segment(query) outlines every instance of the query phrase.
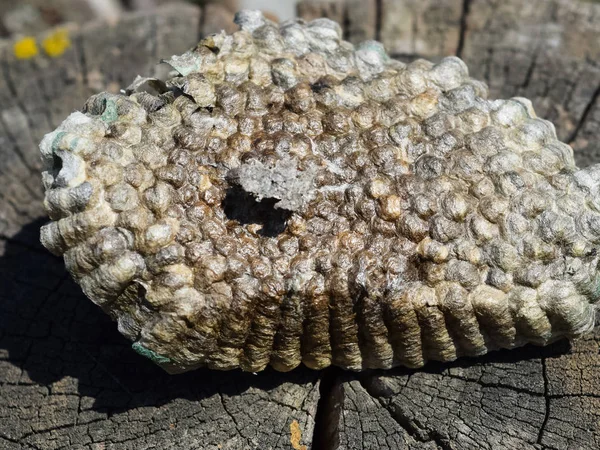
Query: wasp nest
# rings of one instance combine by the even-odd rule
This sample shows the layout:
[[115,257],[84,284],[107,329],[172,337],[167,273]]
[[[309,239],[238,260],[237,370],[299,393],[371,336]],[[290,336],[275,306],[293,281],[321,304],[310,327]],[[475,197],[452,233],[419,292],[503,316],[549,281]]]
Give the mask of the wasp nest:
[[133,347],[173,373],[200,367],[260,371],[269,364],[279,371],[290,370],[302,363],[314,369],[334,364],[352,370],[398,366],[421,367],[427,360],[450,361],[462,355],[481,355],[493,349],[548,343],[562,336],[575,336],[592,329],[600,290],[597,246],[600,242],[600,165],[578,171],[570,147],[558,141],[551,123],[537,118],[528,99],[487,101],[485,84],[470,79],[464,62],[451,56],[436,64],[421,60],[406,64],[390,59],[377,41],[354,46],[342,40],[339,24],[324,19],[273,24],[258,12],[238,13],[239,32],[209,36],[191,51],[166,61],[177,73],[167,81],[140,77],[122,95],[98,94],[43,139],[45,205],[52,221],[41,229],[42,243],[55,254],[64,255],[66,266],[87,296],[117,320],[119,330],[134,342]]

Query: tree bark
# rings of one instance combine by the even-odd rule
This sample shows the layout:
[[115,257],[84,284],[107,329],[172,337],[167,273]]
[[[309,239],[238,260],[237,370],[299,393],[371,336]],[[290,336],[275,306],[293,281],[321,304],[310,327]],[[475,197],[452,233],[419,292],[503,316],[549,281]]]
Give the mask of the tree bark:
[[[171,377],[133,351],[111,321],[85,297],[64,270],[63,263],[39,246],[39,226],[45,222],[37,142],[97,90],[119,90],[140,74],[160,74],[156,61],[189,48],[205,30],[221,28],[212,12],[209,19],[199,7],[166,5],[156,11],[126,14],[116,25],[94,22],[69,29],[70,46],[59,56],[38,55],[29,59],[16,58],[12,41],[0,45],[0,449],[143,449],[147,448],[224,449],[546,449],[592,449],[600,447],[600,332],[570,344],[566,340],[544,348],[532,347],[492,353],[480,359],[463,359],[451,364],[428,364],[424,370],[397,369],[385,372],[346,373],[333,368],[318,373],[303,368],[283,374],[268,370],[257,375],[203,370]],[[600,161],[600,67],[600,5],[582,1],[401,0],[343,1],[302,1],[298,9],[306,18],[328,15],[343,23],[349,40],[380,39],[398,58],[411,59],[422,56],[433,59],[456,53],[466,60],[474,77],[488,81],[492,97],[526,96],[532,99],[539,116],[555,121],[559,137],[574,145],[579,165]]]

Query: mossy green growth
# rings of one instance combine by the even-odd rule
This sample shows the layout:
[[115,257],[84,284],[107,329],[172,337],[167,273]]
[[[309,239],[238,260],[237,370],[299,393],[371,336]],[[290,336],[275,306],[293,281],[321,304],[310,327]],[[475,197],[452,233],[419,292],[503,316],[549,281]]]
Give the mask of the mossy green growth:
[[157,364],[161,364],[170,363],[171,361],[170,359],[164,356],[160,355],[153,351],[145,347],[138,342],[132,343],[132,349],[141,355],[149,359]]
[[70,141],[69,146],[69,148],[73,150],[76,150],[78,144],[80,140],[80,138],[79,137],[75,137]]
[[389,56],[386,51],[384,46],[380,42],[374,41],[364,41],[358,45],[359,50],[376,51],[382,60],[386,62],[390,60]]
[[112,100],[105,99],[105,107],[104,111],[100,117],[103,122],[110,123],[116,121],[118,117],[117,107],[116,103]]
[[60,145],[63,137],[67,134],[65,131],[59,131],[55,136],[53,140],[52,139],[51,149],[53,153],[60,149]]

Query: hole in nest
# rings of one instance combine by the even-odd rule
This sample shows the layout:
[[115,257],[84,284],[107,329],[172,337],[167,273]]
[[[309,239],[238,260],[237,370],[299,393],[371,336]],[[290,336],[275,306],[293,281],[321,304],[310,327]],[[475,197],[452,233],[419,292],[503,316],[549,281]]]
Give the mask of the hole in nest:
[[63,160],[57,155],[53,153],[52,156],[52,165],[48,168],[47,172],[51,175],[53,180],[52,187],[54,188],[58,187],[57,177],[63,167]]
[[57,174],[62,170],[63,166],[63,161],[58,155],[54,154],[52,156],[53,159],[52,170],[54,174]]
[[244,225],[251,224],[258,224],[263,226],[259,233],[260,234],[267,237],[274,237],[284,232],[286,227],[287,220],[290,218],[292,213],[288,210],[275,208],[275,204],[280,200],[272,198],[265,198],[259,201],[251,194],[245,191],[240,186],[232,186],[227,190],[225,198],[222,203],[223,209],[227,217],[231,220],[235,220]]
[[128,289],[131,289],[131,293],[144,308],[149,311],[156,311],[155,306],[150,303],[147,299],[147,289],[140,283],[136,281],[132,283]]

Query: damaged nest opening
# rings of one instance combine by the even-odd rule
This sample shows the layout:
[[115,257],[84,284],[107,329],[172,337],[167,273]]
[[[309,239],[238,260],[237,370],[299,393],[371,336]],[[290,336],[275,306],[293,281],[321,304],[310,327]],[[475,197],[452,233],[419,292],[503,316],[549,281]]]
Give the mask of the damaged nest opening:
[[223,210],[229,219],[235,220],[244,225],[253,224],[258,224],[263,226],[259,234],[266,237],[274,237],[284,232],[286,227],[287,221],[291,216],[293,212],[283,209],[274,207],[281,200],[273,198],[264,198],[259,201],[252,194],[245,191],[239,186],[232,186],[227,190],[225,198],[222,203]]

